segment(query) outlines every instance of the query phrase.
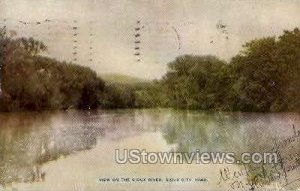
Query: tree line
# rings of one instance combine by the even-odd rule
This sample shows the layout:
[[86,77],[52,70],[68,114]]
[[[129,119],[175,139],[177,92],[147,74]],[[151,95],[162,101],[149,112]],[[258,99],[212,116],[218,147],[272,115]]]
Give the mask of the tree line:
[[64,109],[95,109],[100,107],[105,108],[116,108],[133,107],[132,95],[123,89],[125,88],[114,85],[106,85],[104,81],[98,77],[96,73],[89,68],[65,62],[61,62],[52,58],[42,56],[43,52],[48,51],[45,44],[32,38],[13,38],[6,34],[5,28],[0,29],[0,81],[1,85],[0,100],[0,111],[30,111],[41,110]]
[[282,35],[278,37],[269,37],[253,40],[244,44],[242,50],[228,62],[211,55],[200,56],[194,55],[184,55],[177,58],[167,65],[169,70],[161,80],[154,82],[153,87],[138,92],[138,99],[141,106],[150,107],[154,106],[175,107],[189,109],[232,111],[267,112],[288,111],[300,111],[300,30],[297,28],[291,31],[284,31]]
[[181,55],[168,64],[168,72],[159,80],[155,80],[151,83],[135,84],[110,84],[103,81],[95,72],[88,68],[70,63],[60,61],[40,55],[48,49],[43,43],[32,38],[13,38],[7,35],[5,29],[0,29],[0,79],[2,91],[0,97],[0,111],[64,109],[129,108],[165,107],[189,109],[233,111],[265,112],[272,111],[300,111],[300,31],[296,27],[293,31],[284,31],[280,37],[267,37],[253,40],[244,44],[242,50],[228,62],[211,55]]

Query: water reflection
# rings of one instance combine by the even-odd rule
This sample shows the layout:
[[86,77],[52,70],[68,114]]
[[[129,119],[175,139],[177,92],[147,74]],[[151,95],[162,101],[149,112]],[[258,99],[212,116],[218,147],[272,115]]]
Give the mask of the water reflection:
[[40,168],[43,163],[58,159],[79,151],[91,149],[95,146],[98,138],[106,138],[115,141],[126,137],[132,135],[140,133],[148,129],[152,130],[150,123],[153,119],[152,115],[147,116],[143,111],[118,110],[112,111],[79,111],[57,112],[29,113],[6,113],[0,115],[0,184],[5,185],[14,182],[25,182],[44,181],[46,174]]
[[[46,161],[58,159],[60,157],[68,155],[77,151],[91,149],[96,143],[96,136],[104,136],[104,132],[102,128],[98,128],[95,126],[89,126],[89,118],[85,118],[79,123],[68,123],[69,117],[71,116],[62,116],[62,114],[44,113],[42,114],[26,113],[16,115],[6,114],[0,116],[1,127],[0,132],[0,145],[1,159],[0,164],[1,168],[0,183],[3,184],[9,183],[13,181],[30,182],[35,181],[40,181],[44,179],[45,173],[40,171],[40,165]],[[66,123],[57,123],[64,118]]]
[[[176,151],[185,152],[192,151],[199,148],[201,152],[208,151],[216,152],[217,151],[240,152],[269,150],[275,144],[271,141],[265,141],[266,139],[271,140],[277,137],[285,137],[292,133],[293,129],[290,128],[293,123],[296,128],[300,128],[300,115],[291,113],[289,114],[257,114],[235,113],[221,113],[217,112],[211,113],[195,111],[189,111],[156,109],[154,110],[122,110],[100,111],[75,111],[59,112],[25,113],[0,114],[0,184],[5,185],[14,182],[28,182],[43,181],[48,176],[41,168],[42,164],[46,162],[58,159],[83,150],[93,149],[97,144],[97,140],[104,139],[115,141],[148,132],[161,132],[166,142],[171,145],[176,145]],[[106,153],[99,153],[100,156]]]
[[212,113],[193,111],[178,111],[173,113],[173,117],[166,121],[162,127],[162,131],[166,140],[170,144],[177,144],[177,151],[184,152],[190,152],[199,149],[203,152],[216,152],[220,151],[225,152],[255,152],[270,151],[274,145],[274,140],[277,139],[286,137],[293,133],[293,126],[299,129],[300,127],[300,115],[295,113],[285,114],[261,114],[239,113],[228,113],[216,112]]
[[234,152],[239,161],[242,153],[277,153],[279,163],[275,164],[244,164],[244,168],[247,170],[249,184],[256,188],[261,188],[276,181],[283,187],[288,185],[290,189],[297,189],[297,185],[290,186],[292,181],[299,182],[299,177],[300,157],[300,115],[295,113],[260,114],[250,113],[204,113],[193,111],[180,111],[164,125],[162,130],[168,143],[177,145],[175,151],[180,152],[190,152],[194,151],[207,152]]

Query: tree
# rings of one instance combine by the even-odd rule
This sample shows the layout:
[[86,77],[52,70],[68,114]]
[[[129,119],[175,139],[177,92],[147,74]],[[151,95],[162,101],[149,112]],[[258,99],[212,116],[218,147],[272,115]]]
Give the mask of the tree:
[[228,81],[227,79],[226,63],[223,61],[213,56],[196,56],[186,55],[177,58],[177,59],[169,64],[169,72],[164,76],[163,81],[166,85],[169,93],[169,97],[173,100],[173,105],[178,106],[184,108],[207,109],[214,109],[220,107],[224,101],[222,93],[226,90]]
[[282,96],[282,92],[281,89],[283,80],[281,78],[281,74],[279,69],[279,65],[277,61],[277,57],[276,42],[275,37],[271,37],[252,41],[244,45],[244,50],[240,52],[240,54],[233,58],[231,62],[232,68],[232,73],[235,73],[236,79],[234,86],[234,90],[238,92],[237,93],[239,100],[238,104],[241,110],[250,111],[269,111],[272,105],[276,98]]
[[279,108],[282,110],[294,110],[300,111],[300,31],[297,27],[292,31],[284,31],[284,34],[280,36],[277,45],[277,50],[278,60],[280,67],[283,82],[282,87],[283,95],[281,99],[279,97],[274,105],[274,109]]
[[300,76],[300,30],[296,28],[292,31],[284,31],[284,34],[278,38],[272,37],[253,40],[245,44],[240,54],[234,57],[231,62],[231,68],[236,77],[233,87],[238,97],[237,105],[240,105],[240,110],[247,111],[291,111],[300,110]]
[[21,38],[17,39],[17,43],[19,43],[19,46],[23,48],[27,54],[31,56],[35,56],[42,52],[46,51],[47,49],[47,48],[43,42],[35,40],[31,37],[29,38]]

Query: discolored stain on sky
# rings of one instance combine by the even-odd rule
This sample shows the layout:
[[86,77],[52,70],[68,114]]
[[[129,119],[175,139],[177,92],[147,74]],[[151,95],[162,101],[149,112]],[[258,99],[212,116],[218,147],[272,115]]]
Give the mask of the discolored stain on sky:
[[166,72],[168,62],[172,61],[177,56],[183,54],[211,54],[227,60],[238,53],[244,43],[252,39],[269,36],[280,35],[285,28],[290,30],[300,25],[300,1],[294,0],[244,0],[220,1],[214,0],[143,0],[49,0],[0,0],[0,25],[6,25],[11,31],[16,31],[19,36],[31,36],[45,42],[48,46],[49,50],[47,54],[61,60],[73,61],[79,64],[88,66],[100,73],[121,73],[144,78],[158,78]]

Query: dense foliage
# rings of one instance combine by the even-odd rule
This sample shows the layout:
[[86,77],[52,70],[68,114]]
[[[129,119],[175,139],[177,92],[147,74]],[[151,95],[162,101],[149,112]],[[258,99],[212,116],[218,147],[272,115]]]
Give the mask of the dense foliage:
[[180,56],[168,65],[169,69],[162,79],[151,82],[133,83],[105,83],[95,72],[88,68],[41,56],[40,53],[48,49],[44,44],[31,38],[21,38],[15,39],[7,36],[4,29],[0,31],[0,70],[1,76],[0,111],[59,109],[77,108],[77,109],[110,108],[155,107],[172,107],[189,109],[262,112],[273,111],[300,111],[300,32],[297,28],[292,31],[286,31],[278,38],[270,37],[252,40],[244,45],[242,51],[228,62],[221,60],[214,56],[207,55],[203,56],[189,55]]
[[62,109],[75,108],[82,109],[97,108],[102,104],[104,95],[104,81],[97,77],[96,73],[89,68],[76,65],[70,63],[62,62],[46,57],[40,56],[39,53],[46,50],[46,46],[42,43],[31,38],[27,39],[25,38],[13,39],[5,35],[5,30],[2,30],[0,36],[0,45],[1,86],[2,92],[0,96],[0,111],[7,111],[33,110]]
[[[164,106],[194,109],[213,110],[265,112],[270,111],[300,111],[300,30],[296,28],[292,31],[286,31],[278,38],[273,37],[258,39],[252,41],[245,44],[242,51],[228,63],[213,56],[198,56],[186,55],[178,57],[175,61],[169,63],[169,72],[160,80],[159,85],[143,93],[144,94],[143,105],[149,107],[149,105],[155,106],[160,105]],[[158,96],[161,99],[157,101]]]

